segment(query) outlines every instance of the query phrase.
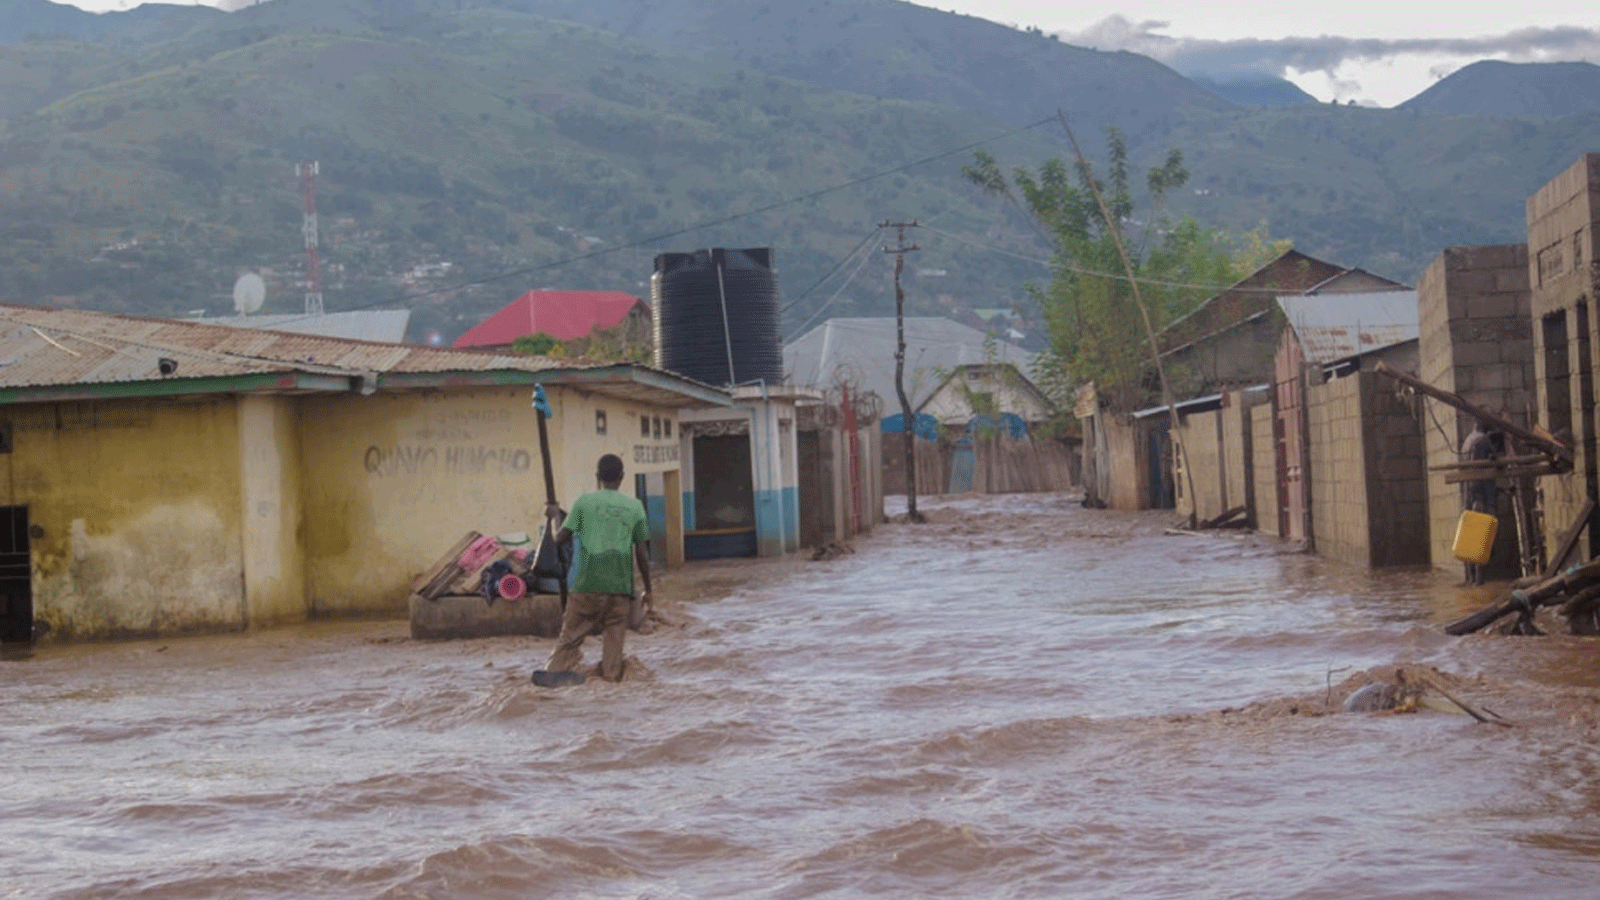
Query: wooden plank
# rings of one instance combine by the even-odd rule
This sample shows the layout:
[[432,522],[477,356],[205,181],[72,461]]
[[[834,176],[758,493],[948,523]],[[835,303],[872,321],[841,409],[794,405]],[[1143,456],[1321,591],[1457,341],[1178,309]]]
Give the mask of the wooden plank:
[[1455,472],[1445,477],[1445,484],[1462,484],[1462,482],[1482,482],[1486,480],[1511,479],[1535,479],[1542,476],[1559,476],[1566,473],[1547,463],[1542,466],[1532,466],[1528,468],[1511,469],[1505,472],[1499,472],[1498,477],[1483,477],[1482,472]]
[[1549,458],[1543,454],[1530,454],[1512,457],[1502,457],[1494,459],[1465,461],[1434,465],[1428,467],[1428,471],[1460,471],[1502,468],[1512,466],[1542,463]]
[[1569,528],[1563,532],[1556,551],[1552,556],[1543,574],[1544,579],[1553,578],[1562,568],[1575,549],[1580,535],[1588,524],[1595,511],[1596,506],[1595,501],[1591,499],[1584,506]]
[[423,588],[433,584],[443,576],[447,568],[454,566],[459,570],[456,564],[462,554],[471,544],[482,536],[479,532],[470,531],[443,556],[425,571],[416,575],[411,582],[414,592],[426,595]]
[[1546,433],[1523,427],[1499,416],[1482,407],[1467,401],[1455,394],[1433,386],[1412,375],[1392,368],[1381,361],[1375,365],[1375,371],[1393,378],[1425,395],[1432,397],[1470,415],[1489,426],[1522,439],[1570,466],[1574,459],[1573,450],[1553,439]]

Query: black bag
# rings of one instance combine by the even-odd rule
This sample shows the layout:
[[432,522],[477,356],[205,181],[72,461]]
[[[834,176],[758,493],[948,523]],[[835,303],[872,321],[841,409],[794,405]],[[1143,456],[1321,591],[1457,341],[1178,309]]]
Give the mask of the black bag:
[[533,564],[534,588],[539,593],[560,593],[560,583],[571,569],[573,557],[573,545],[570,541],[565,545],[557,545],[547,524],[541,530],[538,545]]

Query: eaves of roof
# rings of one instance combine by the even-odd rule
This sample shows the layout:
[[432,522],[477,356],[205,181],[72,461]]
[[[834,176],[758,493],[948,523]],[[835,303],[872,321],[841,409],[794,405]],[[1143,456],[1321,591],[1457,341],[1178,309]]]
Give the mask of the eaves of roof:
[[129,381],[0,387],[0,404],[9,404],[228,394],[338,392],[357,390],[351,376],[288,372],[202,378],[176,378],[157,381]]
[[538,384],[571,388],[613,398],[649,404],[686,407],[707,406],[731,406],[734,400],[729,392],[663,371],[629,364],[593,368],[549,369],[539,371],[503,370],[414,373],[385,373],[377,376],[377,390],[481,386],[531,385]]

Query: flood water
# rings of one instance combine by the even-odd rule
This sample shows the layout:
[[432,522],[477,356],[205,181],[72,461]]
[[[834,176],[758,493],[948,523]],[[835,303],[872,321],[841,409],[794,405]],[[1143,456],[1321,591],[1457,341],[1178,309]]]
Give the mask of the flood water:
[[[632,681],[543,691],[525,683],[552,643],[538,638],[414,643],[403,622],[339,624],[232,636],[44,650],[0,663],[0,893],[8,898],[1453,898],[1594,898],[1600,890],[1600,644],[1589,638],[1446,637],[1440,625],[1494,600],[1496,588],[1465,589],[1451,573],[1369,574],[1242,534],[1167,535],[1171,516],[1084,510],[1068,495],[923,498],[927,525],[886,524],[837,559],[697,563],[659,579],[666,626],[628,639]],[[1355,681],[1402,662],[1434,666],[1458,679],[1465,694],[1516,723],[1504,728],[1437,711],[1403,715],[1324,714]]]

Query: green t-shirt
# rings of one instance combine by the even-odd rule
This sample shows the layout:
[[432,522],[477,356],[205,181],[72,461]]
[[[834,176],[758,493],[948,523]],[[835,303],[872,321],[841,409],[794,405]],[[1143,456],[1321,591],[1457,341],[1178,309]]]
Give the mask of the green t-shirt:
[[649,530],[644,508],[638,500],[613,489],[604,489],[579,496],[562,525],[580,538],[577,576],[571,586],[574,592],[629,594],[633,592],[633,549],[635,544],[649,540]]

